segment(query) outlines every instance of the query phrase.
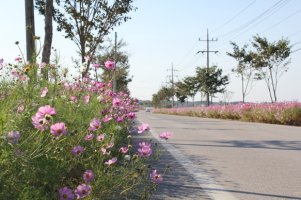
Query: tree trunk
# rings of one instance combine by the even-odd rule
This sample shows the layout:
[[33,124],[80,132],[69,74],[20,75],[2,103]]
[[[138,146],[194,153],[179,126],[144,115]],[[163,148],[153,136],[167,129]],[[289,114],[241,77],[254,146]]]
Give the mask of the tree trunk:
[[244,78],[243,74],[241,74],[242,82],[242,93],[243,99],[243,103],[245,103],[245,96],[244,83]]
[[274,83],[274,79],[273,75],[272,70],[270,67],[269,70],[271,79],[272,87],[274,98],[274,102],[277,102],[276,89],[276,87]]
[[35,52],[35,42],[34,38],[35,34],[34,13],[34,5],[33,0],[25,0],[25,14],[26,32],[26,43],[27,61],[29,61],[31,64],[34,60]]
[[[46,0],[45,19],[45,33],[43,49],[42,56],[42,63],[49,64],[50,62],[51,50],[53,34],[52,16],[53,14],[53,0]],[[44,80],[48,80],[48,69],[43,67],[42,72]]]
[[195,106],[194,97],[195,96],[192,96],[193,106],[194,107]]

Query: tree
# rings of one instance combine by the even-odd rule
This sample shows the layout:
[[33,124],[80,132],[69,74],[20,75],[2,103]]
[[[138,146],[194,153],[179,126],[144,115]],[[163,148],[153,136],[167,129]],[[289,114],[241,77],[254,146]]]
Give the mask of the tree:
[[277,101],[277,89],[279,81],[282,75],[288,70],[288,66],[287,66],[290,62],[289,58],[291,51],[291,47],[288,40],[282,39],[276,42],[269,42],[266,37],[261,37],[257,35],[253,37],[252,46],[257,50],[253,52],[253,66],[257,71],[255,78],[259,80],[265,80],[269,92],[270,98],[272,103]]
[[[229,84],[228,77],[229,76],[222,76],[222,69],[218,69],[217,66],[213,66],[209,68],[209,71],[207,68],[203,68],[197,67],[196,72],[196,78],[200,86],[200,91],[210,95],[211,97],[211,99],[214,95],[214,94],[223,92],[225,89],[227,84]],[[210,103],[208,101],[207,105],[209,106]]]
[[[119,40],[117,44],[116,51],[116,67],[115,71],[116,81],[117,88],[116,86],[116,91],[127,91],[128,89],[128,83],[132,82],[132,77],[129,77],[129,69],[130,67],[128,54],[124,51],[121,49],[127,45],[123,40]],[[98,63],[102,64],[114,57],[115,50],[114,49],[114,45],[110,40],[110,44],[108,46],[100,48],[99,51],[99,55],[95,56]],[[101,75],[101,79],[105,82],[109,82],[112,78],[112,71],[105,70]],[[96,74],[96,79],[98,79],[97,75],[97,71]]]
[[[132,5],[133,0],[116,0],[112,1],[102,0],[56,0],[56,6],[53,13],[54,19],[57,23],[57,31],[65,31],[65,37],[71,39],[77,46],[80,54],[82,63],[85,63],[85,56],[93,57],[98,47],[104,40],[105,36],[107,36],[114,27],[131,18],[127,14],[131,11],[136,9]],[[36,0],[36,6],[41,13],[45,13],[44,0]],[[87,68],[83,75],[87,73],[91,62],[88,62]]]
[[236,68],[232,69],[232,71],[236,73],[241,79],[242,88],[241,86],[242,93],[242,100],[244,104],[245,100],[245,99],[251,90],[251,82],[253,79],[254,70],[252,67],[252,54],[251,52],[247,52],[246,48],[249,46],[245,45],[241,48],[235,43],[231,41],[231,45],[233,46],[233,53],[226,52],[228,53],[226,54],[232,57],[238,61],[238,64]]
[[172,87],[161,87],[161,88],[157,93],[153,95],[153,97],[152,101],[154,106],[159,107],[168,107],[170,100],[174,94],[173,89]]
[[[53,17],[52,19],[53,13],[53,0],[45,0],[45,12],[43,13],[45,17],[45,25],[44,29],[45,33],[44,40],[42,55],[42,63],[49,64],[50,62],[51,50],[53,34]],[[43,76],[46,81],[48,78],[48,72],[47,68],[43,68],[42,71]]]
[[191,97],[193,102],[193,107],[194,105],[194,98],[200,87],[200,82],[197,81],[199,80],[195,77],[189,76],[191,77],[188,77],[184,78],[183,82],[186,88],[187,95]]
[[157,108],[157,107],[161,107],[161,101],[158,95],[159,94],[153,94],[152,99],[152,105]]
[[182,104],[184,103],[186,98],[187,98],[188,94],[186,85],[183,82],[179,81],[180,82],[176,82],[175,85],[175,94],[179,102]]

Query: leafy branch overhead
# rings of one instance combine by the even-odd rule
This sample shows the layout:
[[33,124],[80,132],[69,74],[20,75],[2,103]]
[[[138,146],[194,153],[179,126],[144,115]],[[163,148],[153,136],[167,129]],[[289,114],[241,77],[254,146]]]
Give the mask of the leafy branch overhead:
[[[108,35],[113,28],[130,19],[127,13],[137,9],[132,4],[134,0],[116,0],[112,1],[102,0],[55,0],[56,4],[54,7],[53,17],[57,24],[57,31],[65,31],[65,37],[71,39],[77,46],[82,58],[82,62],[85,62],[84,56],[93,56],[99,45],[104,41],[104,37]],[[36,7],[42,15],[45,13],[45,0],[36,0]]]

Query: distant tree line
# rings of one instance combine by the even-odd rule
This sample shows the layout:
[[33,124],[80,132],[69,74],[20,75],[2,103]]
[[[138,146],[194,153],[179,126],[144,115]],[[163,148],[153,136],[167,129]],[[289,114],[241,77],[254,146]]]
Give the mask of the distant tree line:
[[[248,94],[249,94],[252,88],[252,82],[254,81],[263,80],[266,84],[271,102],[277,102],[277,90],[281,76],[288,70],[288,65],[290,61],[289,57],[291,52],[291,47],[288,40],[283,38],[277,41],[269,42],[266,37],[254,36],[250,46],[246,44],[240,47],[234,42],[230,42],[233,48],[233,52],[227,52],[228,55],[237,60],[237,66],[232,68],[232,70],[241,80],[242,103],[244,103]],[[194,97],[199,92],[205,95],[209,94],[211,101],[208,105],[212,102],[212,98],[218,93],[227,94],[226,86],[229,84],[229,75],[222,75],[222,69],[218,68],[218,66],[212,66],[208,69],[205,67],[197,67],[194,76],[189,76],[180,81],[175,83],[174,87],[170,86],[163,86],[157,93],[153,95],[152,102],[155,107],[167,107],[171,105],[170,101],[173,96],[176,96],[178,101],[182,104],[190,97],[194,106]]]
[[225,91],[226,86],[229,82],[228,76],[222,74],[222,70],[216,66],[212,66],[208,68],[206,67],[203,68],[199,67],[196,68],[196,73],[194,76],[190,76],[186,77],[181,81],[175,83],[174,87],[170,86],[169,87],[165,86],[160,89],[157,93],[153,95],[152,102],[155,107],[166,107],[170,106],[170,102],[171,98],[175,95],[180,103],[183,104],[189,96],[192,100],[194,105],[194,98],[198,91],[207,95],[208,93],[211,98],[211,102],[215,94],[220,93]]

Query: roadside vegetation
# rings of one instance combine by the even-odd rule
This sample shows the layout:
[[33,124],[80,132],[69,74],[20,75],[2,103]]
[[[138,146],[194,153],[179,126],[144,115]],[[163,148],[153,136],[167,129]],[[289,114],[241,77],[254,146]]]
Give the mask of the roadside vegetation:
[[[58,199],[62,200],[83,199],[149,199],[157,187],[163,180],[164,171],[159,171],[151,165],[153,160],[158,157],[158,150],[155,142],[138,140],[135,145],[132,136],[136,134],[143,134],[151,128],[145,123],[137,126],[134,122],[139,105],[138,100],[131,98],[127,87],[132,78],[129,75],[129,65],[127,53],[120,50],[125,45],[124,41],[115,39],[115,45],[106,37],[114,27],[130,19],[128,13],[136,9],[132,4],[133,0],[119,1],[58,1],[48,0],[44,1],[36,0],[35,5],[38,10],[45,18],[45,34],[43,48],[37,49],[35,45],[40,37],[34,35],[34,6],[33,1],[26,1],[26,16],[31,20],[26,20],[27,40],[27,59],[16,41],[16,45],[20,50],[20,55],[12,63],[0,58],[0,199]],[[58,31],[64,32],[66,38],[72,40],[78,46],[79,60],[74,60],[75,69],[61,67],[58,50],[53,49],[52,44],[53,28],[52,23],[53,19],[56,23]],[[163,134],[161,138],[166,141],[171,134]]]
[[[157,156],[155,145],[147,141],[140,141],[137,148],[133,148],[132,134],[137,132],[141,134],[149,130],[148,124],[143,124],[134,129],[133,122],[136,116],[134,112],[138,106],[138,101],[130,97],[128,93],[120,91],[116,93],[112,93],[112,82],[100,82],[87,77],[78,77],[70,81],[65,78],[66,74],[60,70],[60,66],[50,65],[36,65],[23,62],[19,56],[13,64],[5,64],[1,59],[0,102],[0,181],[0,193],[1,199],[103,199],[146,199],[150,197],[164,177],[148,163]],[[114,72],[114,62],[108,61],[104,64],[98,64],[109,74]],[[43,81],[41,72],[46,66],[49,73],[48,81]]]
[[223,119],[237,120],[251,122],[256,122],[287,125],[301,126],[301,103],[295,102],[283,102],[279,103],[273,103],[252,104],[250,103],[246,104],[224,105],[212,105],[208,107],[200,107],[166,108],[160,108],[154,109],[154,113],[168,114],[175,115],[210,118]]

